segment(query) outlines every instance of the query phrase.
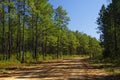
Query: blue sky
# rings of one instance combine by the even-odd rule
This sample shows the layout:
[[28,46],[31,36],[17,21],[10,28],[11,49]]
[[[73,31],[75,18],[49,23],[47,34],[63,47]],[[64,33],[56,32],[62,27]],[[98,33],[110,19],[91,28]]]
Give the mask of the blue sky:
[[63,10],[64,8],[68,13],[69,18],[70,16],[71,21],[70,21],[68,26],[70,30],[74,30],[72,31],[79,30],[77,31],[82,32],[92,36],[93,37],[97,37],[95,38],[99,39],[99,34],[95,33],[97,32],[97,29],[96,29],[98,25],[96,24],[96,20],[98,16],[99,11],[102,5],[103,4],[107,5],[108,3],[107,1],[109,0],[49,0],[49,2],[54,6],[52,7],[56,8],[60,5],[61,5],[63,6]]

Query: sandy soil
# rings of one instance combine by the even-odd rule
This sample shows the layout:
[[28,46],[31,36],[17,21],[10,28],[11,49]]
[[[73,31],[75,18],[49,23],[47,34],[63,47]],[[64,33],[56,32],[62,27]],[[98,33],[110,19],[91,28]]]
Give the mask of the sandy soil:
[[108,80],[105,78],[107,75],[103,69],[98,69],[93,67],[88,63],[86,61],[87,58],[75,58],[73,59],[65,59],[61,61],[49,62],[38,64],[34,66],[24,67],[23,69],[19,70],[11,70],[4,73],[0,73],[0,80]]

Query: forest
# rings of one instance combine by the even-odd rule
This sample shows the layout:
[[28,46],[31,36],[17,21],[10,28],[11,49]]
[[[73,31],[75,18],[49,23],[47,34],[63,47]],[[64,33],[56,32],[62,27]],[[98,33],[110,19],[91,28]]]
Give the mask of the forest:
[[[60,5],[55,8],[48,0],[0,0],[0,80],[26,80],[120,80],[120,24],[120,0],[108,0],[108,5],[102,5],[100,10],[96,19],[97,28],[96,33],[100,34],[100,38],[98,39],[78,30],[74,31],[69,28],[70,18],[67,11],[64,7]],[[89,27],[91,26],[86,26]]]
[[117,60],[116,62],[119,62],[120,60],[119,56],[120,58],[120,1],[118,0],[112,0],[112,1],[106,8],[105,5],[102,6],[100,11],[99,16],[97,20],[97,24],[99,25],[98,27],[100,35],[101,46],[104,47],[103,53],[103,57],[106,58],[110,58],[112,61]]
[[48,54],[48,56],[52,56],[53,60],[55,57],[56,59],[60,58],[64,55],[79,55],[84,54],[93,56],[98,55],[100,55],[103,49],[99,44],[100,44],[100,40],[99,42],[97,39],[87,35],[87,34],[77,31],[73,31],[68,28],[67,25],[69,24],[70,18],[71,17],[67,16],[67,11],[62,8],[62,6],[58,6],[55,10],[52,6],[48,1],[49,0],[1,0],[0,3],[0,50],[0,60],[9,60],[12,58],[22,63],[23,63],[30,60],[37,61],[41,58],[44,60]]

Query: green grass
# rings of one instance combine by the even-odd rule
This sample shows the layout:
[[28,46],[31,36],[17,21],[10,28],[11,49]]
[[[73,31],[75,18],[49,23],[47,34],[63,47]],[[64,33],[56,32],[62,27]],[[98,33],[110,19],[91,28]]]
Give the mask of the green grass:
[[92,58],[87,61],[95,68],[100,69],[104,69],[106,72],[107,73],[110,75],[116,75],[120,74],[120,64],[117,62],[120,62],[115,60],[115,62],[110,60],[113,60],[109,58],[104,59],[101,57],[95,57],[97,58]]
[[[25,55],[25,63],[23,64],[28,65],[34,65],[36,63],[47,62],[48,60],[48,62],[52,60],[57,60],[57,55],[55,54],[46,54],[45,56],[45,60],[43,60],[43,55],[41,54],[38,55],[37,62],[36,59],[33,59],[32,54],[30,52],[26,52]],[[14,54],[13,54],[10,59],[10,60],[1,59],[1,60],[0,61],[0,68],[5,68],[11,66],[9,67],[13,66],[17,66],[24,65],[20,63],[22,62],[15,57],[18,55]],[[61,57],[59,56],[58,60],[68,58],[79,57],[82,55],[64,55]],[[3,55],[0,55],[0,56],[2,59]]]

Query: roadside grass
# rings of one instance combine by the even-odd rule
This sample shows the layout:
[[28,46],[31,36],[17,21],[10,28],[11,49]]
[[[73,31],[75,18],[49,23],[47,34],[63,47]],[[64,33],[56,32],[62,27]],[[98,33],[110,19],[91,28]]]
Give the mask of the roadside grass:
[[[58,56],[58,59],[56,54],[46,54],[45,57],[44,61],[43,59],[43,55],[42,54],[38,54],[38,56],[37,60],[35,59],[33,59],[32,54],[31,54],[28,52],[26,52],[25,55],[25,63],[20,63],[22,62],[15,57],[18,55],[14,54],[13,54],[9,60],[1,59],[0,62],[0,73],[3,73],[10,70],[20,70],[24,68],[24,67],[38,65],[42,63],[44,63],[48,62],[46,63],[51,62],[58,62],[63,60],[64,59],[70,59],[71,57],[71,59],[75,57],[83,57],[87,55],[70,55],[66,54],[68,55],[64,54],[62,56]],[[4,56],[0,55],[2,59],[2,57]]]
[[[104,69],[106,73],[110,75],[115,75],[113,76],[117,75],[120,75],[120,66],[119,61],[116,60],[112,61],[113,60],[109,58],[103,59],[103,58],[99,56],[100,57],[91,58],[87,60],[89,62],[93,68],[98,69]],[[116,63],[116,61],[117,61],[117,62]]]
[[78,55],[74,55],[76,54],[72,55],[63,55],[63,59],[70,59],[78,57],[90,57],[87,55],[82,55],[84,54]]

